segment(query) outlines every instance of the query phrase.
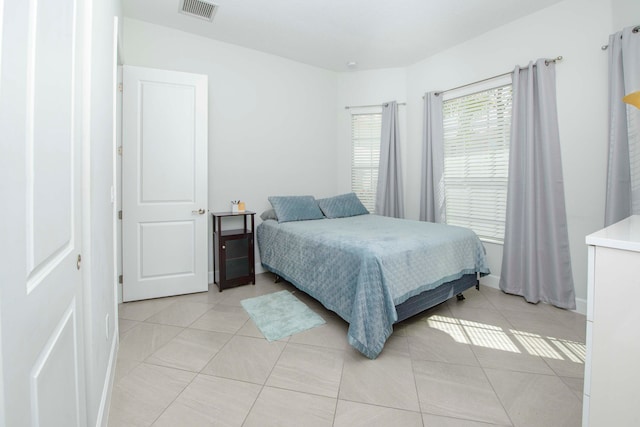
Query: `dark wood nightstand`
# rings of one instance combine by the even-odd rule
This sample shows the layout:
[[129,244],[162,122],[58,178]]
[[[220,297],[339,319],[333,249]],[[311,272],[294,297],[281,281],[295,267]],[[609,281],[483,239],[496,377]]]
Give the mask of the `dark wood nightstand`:
[[[218,286],[220,292],[225,289],[250,283],[255,285],[254,246],[254,220],[255,212],[246,211],[237,213],[229,212],[218,212],[212,213],[213,221],[213,237],[214,281]],[[230,219],[232,218],[241,218],[244,224],[243,228],[226,229],[222,228],[223,219]],[[219,271],[216,276],[216,267]],[[247,223],[250,218],[250,224]]]

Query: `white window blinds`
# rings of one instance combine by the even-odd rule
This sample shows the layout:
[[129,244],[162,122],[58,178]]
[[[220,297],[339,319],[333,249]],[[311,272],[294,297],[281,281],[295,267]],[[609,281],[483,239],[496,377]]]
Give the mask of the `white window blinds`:
[[631,195],[632,214],[640,214],[640,124],[639,115],[634,106],[627,106],[628,140],[630,163],[631,187],[632,197]]
[[443,101],[444,143],[444,173],[447,223],[471,228],[483,240],[502,243],[504,239],[504,226],[506,206],[512,97],[512,86],[507,85]]
[[351,115],[352,131],[352,153],[351,176],[351,187],[366,208],[374,214],[380,154],[381,122],[382,113],[355,113]]

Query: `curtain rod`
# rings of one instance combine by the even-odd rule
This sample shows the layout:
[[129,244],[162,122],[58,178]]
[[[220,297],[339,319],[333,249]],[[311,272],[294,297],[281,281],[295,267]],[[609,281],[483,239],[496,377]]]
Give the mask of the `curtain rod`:
[[[452,88],[434,93],[438,96],[445,93],[470,86],[485,82],[491,80],[508,75],[512,73],[512,71],[510,71],[477,81]],[[562,56],[558,56],[558,57],[550,59],[545,59],[545,65],[549,65],[549,63],[555,63],[562,60],[563,58]],[[426,98],[423,94],[422,99]]]
[[[637,33],[640,32],[640,25],[639,25],[635,27],[634,27],[632,31],[633,33]],[[601,46],[601,50],[607,50],[609,46],[608,44]]]
[[[385,107],[388,106],[388,103],[385,103],[381,104],[373,104],[369,105],[351,106],[345,106],[345,109],[360,108],[374,107],[383,106]],[[404,102],[401,103],[397,103],[398,106],[403,106],[407,104]]]

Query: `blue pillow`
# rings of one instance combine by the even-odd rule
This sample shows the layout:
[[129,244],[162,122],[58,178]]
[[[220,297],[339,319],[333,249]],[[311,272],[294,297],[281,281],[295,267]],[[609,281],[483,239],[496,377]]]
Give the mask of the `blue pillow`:
[[274,209],[279,223],[284,222],[306,220],[322,219],[324,217],[316,201],[313,196],[272,196],[268,198]]
[[260,216],[263,221],[270,220],[268,219],[276,220],[277,222],[278,219],[274,209],[269,209],[265,211],[260,215]]
[[356,194],[352,192],[347,194],[340,195],[329,198],[316,200],[318,205],[327,218],[338,218],[369,214],[369,212],[360,201]]

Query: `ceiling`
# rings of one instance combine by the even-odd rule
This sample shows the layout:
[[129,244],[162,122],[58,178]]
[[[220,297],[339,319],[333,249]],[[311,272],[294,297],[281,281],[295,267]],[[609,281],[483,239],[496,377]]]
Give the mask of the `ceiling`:
[[[123,0],[125,16],[276,55],[315,66],[337,71],[343,71],[354,68],[359,70],[407,66],[492,29],[561,1],[557,0],[322,0],[211,0],[219,6],[212,23],[178,13],[180,0]],[[356,61],[357,67],[348,67],[347,62]]]

